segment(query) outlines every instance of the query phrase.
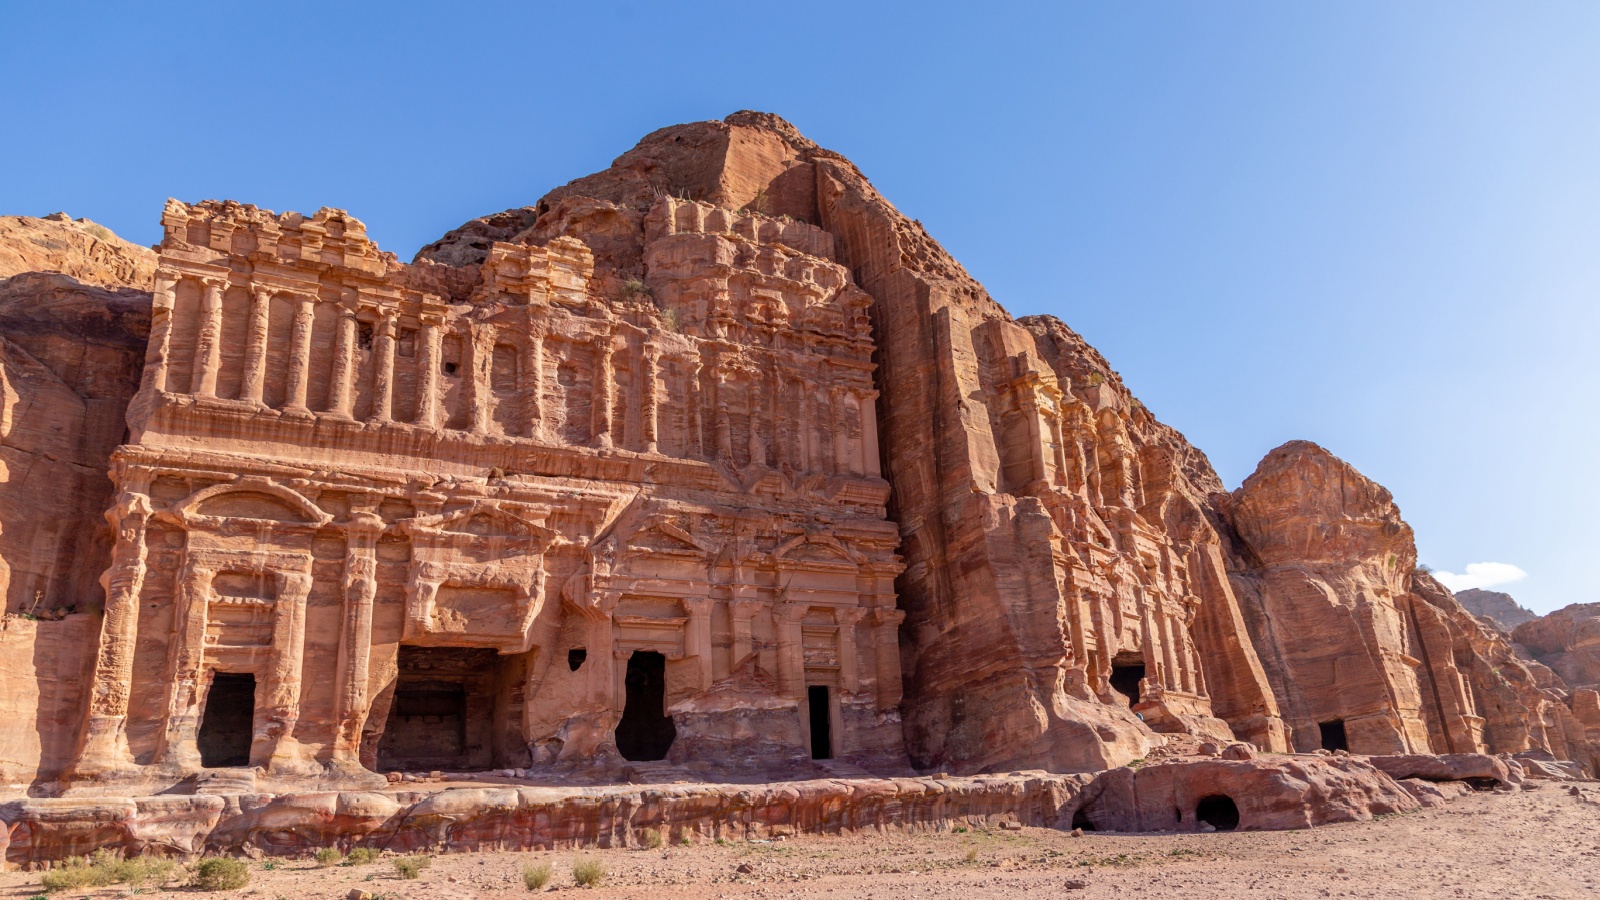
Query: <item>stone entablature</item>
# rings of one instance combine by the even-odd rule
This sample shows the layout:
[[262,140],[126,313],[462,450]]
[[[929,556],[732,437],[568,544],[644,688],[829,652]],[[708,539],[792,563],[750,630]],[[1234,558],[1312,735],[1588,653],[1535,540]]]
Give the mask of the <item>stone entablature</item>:
[[[106,617],[84,742],[70,776],[76,790],[122,781],[170,782],[205,770],[207,697],[219,673],[255,684],[248,759],[271,779],[335,775],[354,785],[405,764],[613,766],[640,679],[655,679],[652,716],[673,716],[670,761],[717,763],[696,753],[736,743],[751,729],[769,764],[818,752],[873,765],[901,765],[897,528],[884,517],[888,486],[879,475],[867,298],[833,260],[826,232],[664,200],[652,214],[651,270],[633,297],[607,299],[591,293],[589,248],[571,237],[536,246],[495,244],[482,268],[400,264],[370,243],[360,222],[337,210],[279,216],[236,204],[167,205],[146,371],[112,475],[119,491]],[[815,735],[811,705],[826,701],[827,733]],[[640,653],[660,671],[636,673]]]

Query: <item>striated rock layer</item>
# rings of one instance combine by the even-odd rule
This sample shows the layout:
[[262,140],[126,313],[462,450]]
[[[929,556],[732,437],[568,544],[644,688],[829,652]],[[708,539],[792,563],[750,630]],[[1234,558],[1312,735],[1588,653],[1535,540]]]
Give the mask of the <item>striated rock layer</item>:
[[1509,594],[1479,589],[1466,589],[1453,594],[1467,611],[1482,619],[1486,619],[1507,633],[1522,623],[1538,618],[1537,614],[1523,607]]

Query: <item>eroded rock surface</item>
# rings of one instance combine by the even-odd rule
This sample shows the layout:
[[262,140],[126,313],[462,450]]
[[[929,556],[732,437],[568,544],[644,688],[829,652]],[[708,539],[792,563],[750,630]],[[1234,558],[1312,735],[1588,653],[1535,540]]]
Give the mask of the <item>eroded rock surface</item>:
[[1467,589],[1453,593],[1457,600],[1467,611],[1480,618],[1486,619],[1508,633],[1520,624],[1538,618],[1537,614],[1523,607],[1510,594],[1479,589]]

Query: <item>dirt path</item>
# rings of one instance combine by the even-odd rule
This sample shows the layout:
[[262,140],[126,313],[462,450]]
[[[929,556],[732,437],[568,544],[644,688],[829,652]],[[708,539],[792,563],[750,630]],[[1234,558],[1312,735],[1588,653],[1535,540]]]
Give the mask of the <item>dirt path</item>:
[[[453,854],[437,856],[419,880],[401,881],[388,859],[367,866],[320,869],[304,861],[254,862],[251,886],[216,896],[264,898],[345,898],[354,887],[394,900],[528,896],[519,875],[525,862],[549,861],[555,872],[549,889],[568,897],[706,900],[717,898],[959,898],[1044,898],[1181,897],[1185,900],[1331,897],[1600,898],[1600,785],[1583,785],[1581,797],[1570,796],[1566,786],[1550,784],[1532,793],[1474,794],[1440,809],[1370,822],[1294,832],[1146,836],[1090,834],[1080,837],[1045,829],[904,836],[800,837],[769,843],[700,844],[639,851]],[[602,860],[609,873],[599,888],[579,890],[572,884],[571,862],[578,856]],[[19,898],[39,893],[38,875],[12,872],[0,876],[0,898]],[[126,887],[51,896],[127,896]]]

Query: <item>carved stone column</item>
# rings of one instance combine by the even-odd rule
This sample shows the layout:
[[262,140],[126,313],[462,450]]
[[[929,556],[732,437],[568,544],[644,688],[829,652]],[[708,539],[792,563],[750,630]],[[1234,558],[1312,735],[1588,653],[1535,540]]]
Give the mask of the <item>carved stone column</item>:
[[369,674],[372,640],[373,605],[376,591],[376,543],[385,525],[375,511],[379,498],[369,497],[360,500],[346,527],[347,547],[344,569],[344,612],[336,679],[337,688],[336,733],[333,751],[334,762],[358,766],[361,735],[370,709]]
[[804,603],[786,603],[775,610],[774,625],[777,631],[778,677],[780,696],[796,699],[802,698],[806,693],[802,620],[810,608]]
[[146,528],[152,510],[145,492],[148,478],[127,486],[110,514],[117,534],[106,579],[107,598],[82,740],[68,780],[91,778],[133,766],[125,731],[138,629],[139,600],[147,570]]
[[838,626],[838,656],[840,676],[840,690],[853,693],[859,689],[859,670],[856,628],[867,610],[858,607],[836,608],[835,615]]
[[686,381],[688,389],[687,427],[688,433],[685,448],[686,455],[693,457],[703,456],[703,425],[701,380],[702,364],[698,356],[688,358]]
[[[201,762],[196,742],[201,696],[204,679],[205,639],[209,610],[209,597],[215,572],[211,568],[187,563],[179,575],[174,600],[174,626],[168,652],[168,690],[161,745],[156,753],[156,760],[161,764],[181,770],[199,769]],[[253,749],[251,763],[256,762]]]
[[353,417],[353,383],[355,372],[355,356],[358,323],[355,313],[347,308],[341,308],[338,316],[334,355],[331,369],[328,410],[335,415],[345,418]]
[[265,735],[270,742],[267,755],[273,766],[291,768],[304,760],[297,751],[294,733],[298,718],[302,685],[301,677],[304,649],[306,606],[312,581],[310,573],[277,573],[278,587],[273,619],[273,635],[269,661],[267,665],[264,713]]
[[204,289],[193,366],[192,393],[215,398],[221,350],[222,308],[222,297],[225,284],[223,278],[202,278]]
[[535,332],[528,342],[526,374],[525,411],[527,422],[527,436],[538,438],[542,433],[543,419],[544,367],[544,334]]
[[685,655],[696,658],[699,675],[699,690],[708,690],[713,682],[711,611],[711,600],[704,597],[685,598],[683,602],[689,614],[689,620],[685,637]]
[[714,393],[713,399],[716,448],[716,458],[725,461],[731,465],[734,461],[732,446],[732,437],[730,417],[726,396],[728,388],[725,375],[720,365],[715,370]]
[[263,403],[269,327],[270,305],[272,294],[269,289],[257,286],[251,290],[251,302],[247,326],[245,356],[240,392],[240,399],[259,405]]
[[732,601],[729,606],[733,629],[733,658],[729,670],[735,669],[754,652],[751,623],[755,615],[764,608],[765,604],[757,600],[742,599]]
[[643,444],[644,452],[654,454],[659,453],[658,432],[658,376],[659,350],[651,346],[647,346],[644,351],[642,363],[642,381],[641,388]]
[[168,387],[168,377],[170,369],[170,343],[176,288],[182,277],[169,269],[157,272],[152,304],[152,315],[150,337],[147,345],[145,365],[141,387],[142,392],[166,391]]
[[464,385],[467,395],[466,401],[469,414],[469,430],[475,433],[485,433],[488,429],[490,418],[491,378],[493,335],[488,326],[469,324],[467,338],[464,342],[465,363],[467,374]]
[[612,339],[609,334],[596,339],[595,344],[596,361],[593,387],[594,397],[594,421],[595,445],[607,449],[613,446],[613,391],[614,377],[612,361]]
[[300,296],[291,332],[290,353],[287,372],[286,411],[308,412],[307,401],[310,372],[311,337],[315,299],[309,296]]
[[381,315],[375,340],[374,367],[374,397],[369,421],[384,423],[392,421],[392,405],[394,374],[395,328],[396,323],[393,315],[386,312]]
[[881,477],[881,463],[876,416],[876,407],[877,391],[863,391],[861,395],[860,413],[863,449],[862,472],[869,477]]
[[424,318],[421,323],[421,341],[418,386],[417,424],[430,429],[438,427],[440,404],[439,388],[442,359],[442,336],[441,321],[433,318]]
[[828,388],[828,418],[832,431],[833,438],[832,455],[832,472],[838,474],[849,474],[851,469],[849,460],[848,433],[844,416],[843,388],[836,385]]
[[902,676],[899,655],[899,640],[898,629],[905,617],[904,611],[891,608],[878,608],[873,611],[876,636],[875,656],[877,683],[877,705],[879,710],[886,710],[898,705],[902,697]]

